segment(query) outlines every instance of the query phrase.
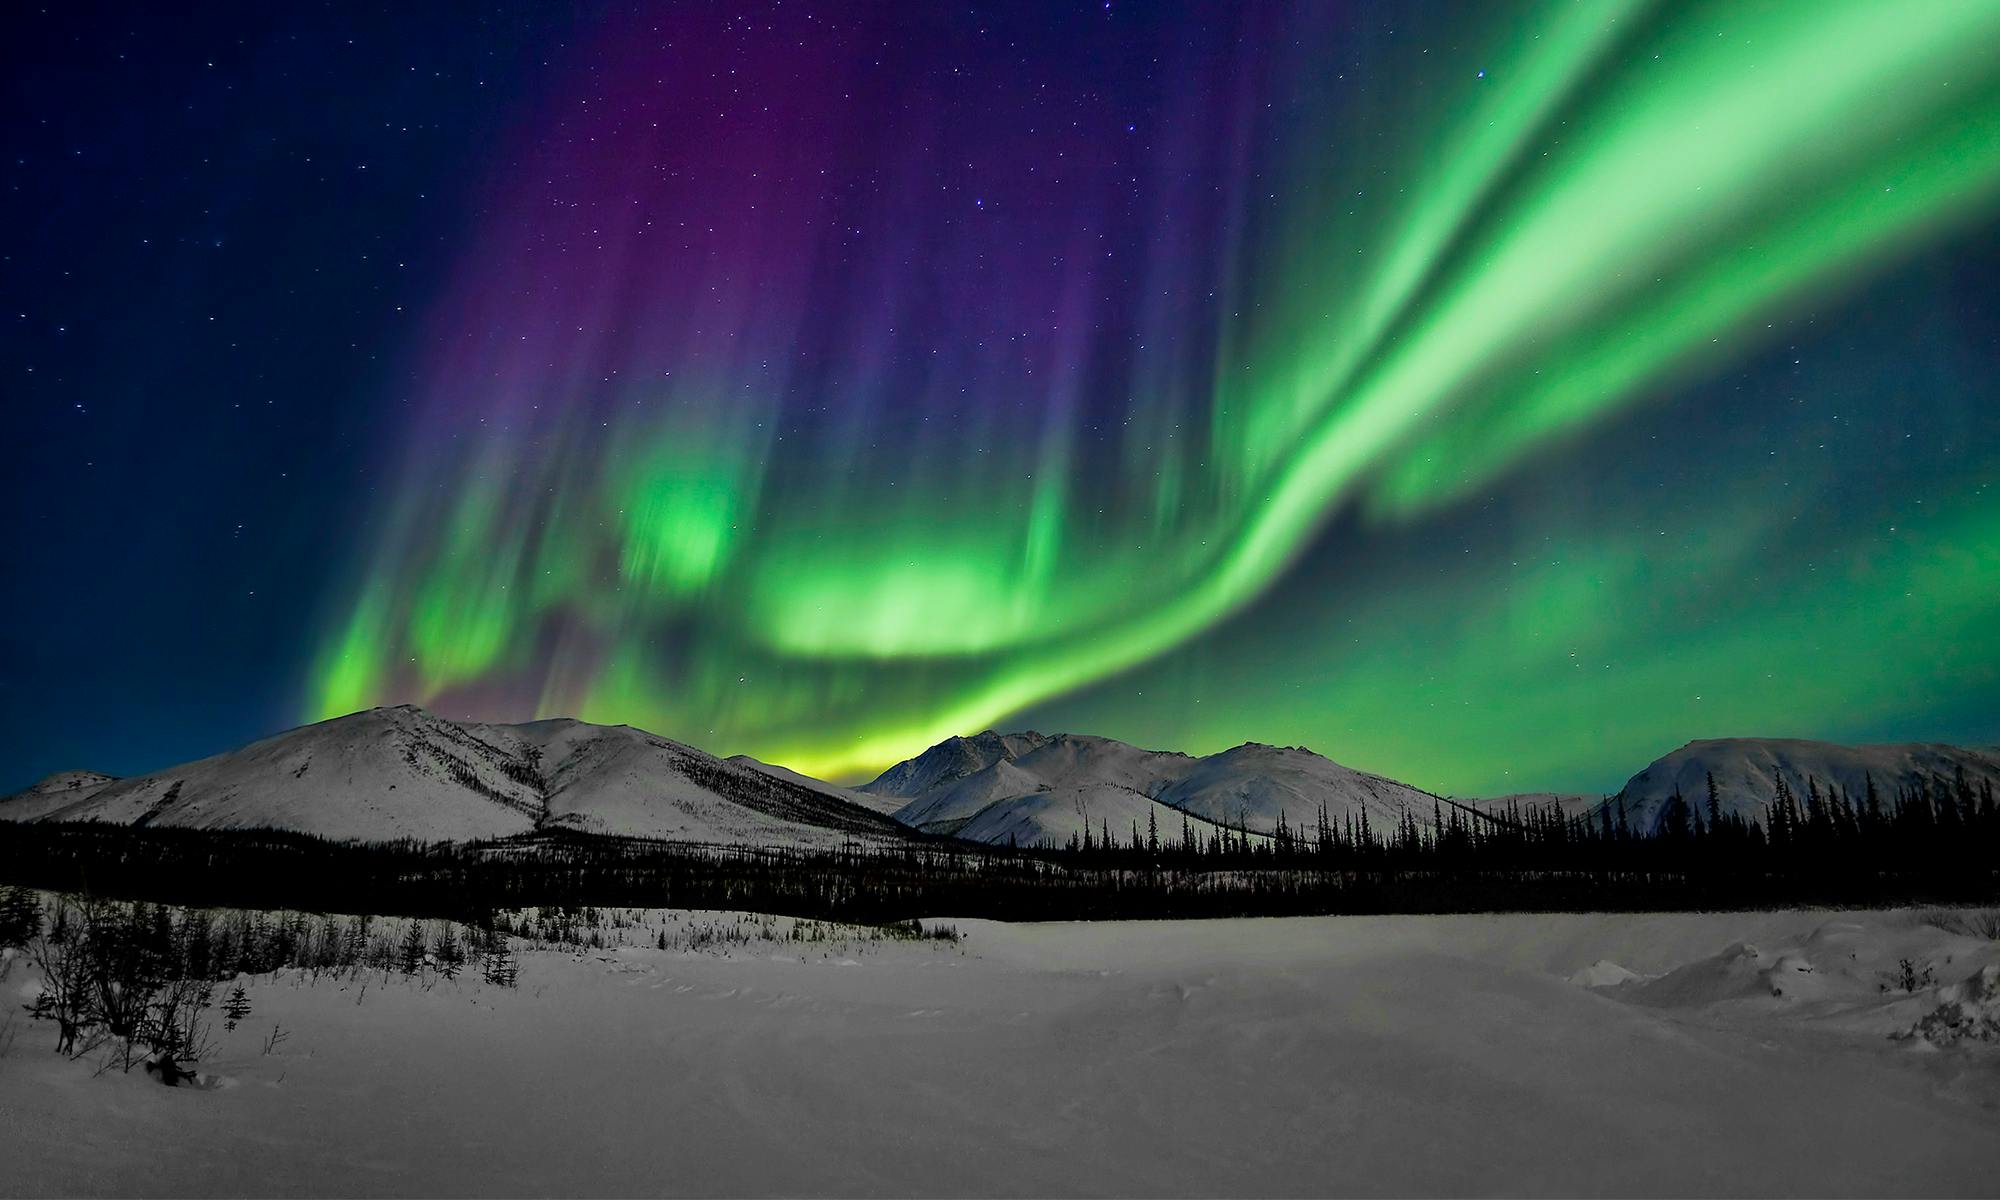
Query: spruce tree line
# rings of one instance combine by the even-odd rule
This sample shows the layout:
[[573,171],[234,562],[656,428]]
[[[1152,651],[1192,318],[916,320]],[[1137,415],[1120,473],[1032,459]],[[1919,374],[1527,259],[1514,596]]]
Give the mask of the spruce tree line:
[[554,830],[488,844],[342,843],[294,833],[48,824],[0,825],[0,879],[44,888],[201,905],[442,917],[483,929],[491,911],[542,906],[671,907],[742,910],[880,926],[943,912],[1006,919],[1509,910],[1705,909],[1805,904],[1992,903],[2000,899],[2000,819],[1990,785],[1975,787],[1961,776],[1851,794],[1808,780],[1803,796],[1777,778],[1761,820],[1728,812],[1715,793],[1671,800],[1653,829],[1638,829],[1616,797],[1587,812],[1515,804],[1487,812],[1438,796],[1426,822],[1408,810],[1381,824],[1362,808],[1335,821],[1324,806],[1302,828],[1284,820],[1268,835],[1235,820],[1113,830],[1101,819],[1060,846],[992,847],[941,839],[859,840],[835,850],[705,846]]

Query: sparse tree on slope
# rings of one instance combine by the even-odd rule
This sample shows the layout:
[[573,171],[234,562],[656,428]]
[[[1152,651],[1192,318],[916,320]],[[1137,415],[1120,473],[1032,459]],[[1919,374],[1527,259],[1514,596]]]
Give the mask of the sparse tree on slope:
[[416,975],[422,970],[428,955],[428,945],[422,921],[413,918],[408,921],[405,933],[399,947],[397,965],[403,975]]

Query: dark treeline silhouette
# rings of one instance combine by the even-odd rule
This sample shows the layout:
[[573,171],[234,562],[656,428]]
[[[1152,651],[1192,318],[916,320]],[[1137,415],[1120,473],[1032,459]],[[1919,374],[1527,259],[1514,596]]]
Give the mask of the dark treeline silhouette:
[[1060,846],[986,847],[937,839],[820,850],[700,846],[556,831],[482,844],[341,843],[293,833],[45,823],[0,826],[0,880],[47,889],[198,905],[443,917],[479,924],[491,911],[544,905],[659,906],[742,910],[874,924],[941,915],[1021,920],[1397,912],[1716,909],[1801,904],[1989,903],[2000,896],[2000,819],[1990,785],[1974,789],[1961,775],[1880,794],[1872,785],[1857,797],[1810,782],[1803,797],[1778,780],[1762,821],[1725,812],[1711,782],[1706,796],[1673,798],[1652,834],[1635,832],[1615,798],[1586,813],[1519,805],[1486,812],[1439,797],[1427,825],[1407,812],[1389,829],[1375,829],[1365,814],[1262,834],[1220,825],[1091,830]]
[[1282,814],[1275,831],[1250,831],[1242,822],[1198,824],[1183,815],[1178,829],[1087,827],[1059,847],[1037,846],[1073,861],[1207,863],[1237,867],[1331,865],[1433,871],[1638,871],[1713,879],[1747,874],[1798,880],[1850,879],[1883,874],[1991,874],[2000,855],[2000,812],[1990,780],[1974,786],[1960,769],[1951,780],[1935,775],[1884,795],[1870,778],[1855,796],[1809,778],[1804,797],[1776,776],[1762,821],[1726,811],[1712,774],[1701,797],[1672,796],[1648,832],[1635,828],[1621,797],[1609,797],[1585,812],[1567,812],[1558,804],[1482,808],[1438,796],[1427,823],[1409,809],[1388,829],[1373,826],[1365,809],[1332,821],[1323,803],[1312,825],[1290,827]]

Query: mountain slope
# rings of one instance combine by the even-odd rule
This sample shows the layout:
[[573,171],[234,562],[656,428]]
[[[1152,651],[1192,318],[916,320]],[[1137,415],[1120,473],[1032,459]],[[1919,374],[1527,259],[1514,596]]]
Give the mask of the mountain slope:
[[1871,777],[1886,805],[1897,788],[1935,777],[1950,781],[1961,768],[1974,789],[1987,782],[2000,789],[2000,750],[1925,743],[1854,745],[1795,739],[1716,739],[1692,742],[1660,758],[1633,776],[1620,793],[1630,825],[1641,832],[1656,832],[1676,788],[1690,805],[1705,806],[1708,774],[1714,775],[1723,811],[1764,822],[1778,775],[1803,799],[1810,780],[1816,781],[1822,793],[1834,785],[1859,801]]
[[1160,794],[1162,802],[1218,822],[1264,832],[1276,830],[1281,814],[1287,826],[1295,830],[1316,827],[1322,801],[1332,824],[1366,811],[1371,827],[1387,834],[1407,810],[1428,826],[1435,802],[1428,793],[1393,780],[1348,768],[1300,747],[1279,747],[1249,743],[1200,759],[1194,769]]
[[[0,821],[65,820],[206,828],[278,828],[339,839],[467,842],[552,829],[716,844],[823,847],[908,839],[912,829],[990,844],[1061,844],[1087,830],[1123,841],[1155,827],[1164,843],[1179,839],[1185,818],[1204,841],[1219,824],[1267,836],[1283,823],[1307,834],[1322,812],[1337,826],[1364,814],[1377,833],[1391,832],[1405,813],[1428,826],[1435,801],[1421,789],[1340,765],[1304,749],[1248,743],[1201,759],[1087,735],[990,732],[950,739],[853,790],[740,756],[729,761],[641,730],[558,719],[511,725],[454,722],[406,705],[370,710],[275,735],[226,754],[124,780],[82,770],[58,773],[0,802]],[[1724,810],[1763,822],[1777,776],[1803,797],[1810,781],[1859,798],[1871,778],[1886,804],[1900,787],[1963,775],[1973,791],[2000,786],[2000,749],[1927,744],[1863,745],[1775,739],[1724,739],[1689,743],[1636,773],[1618,796],[1633,829],[1655,833],[1676,789],[1691,805],[1704,806],[1711,772]],[[1591,798],[1532,794],[1514,798],[1587,813],[1597,805]]]
[[1086,828],[1127,841],[1135,824],[1143,832],[1151,821],[1165,836],[1179,838],[1185,813],[1205,831],[1216,823],[1269,835],[1281,820],[1296,830],[1315,826],[1323,803],[1330,821],[1338,823],[1365,810],[1373,828],[1390,830],[1406,809],[1428,824],[1433,799],[1418,789],[1339,765],[1306,750],[1249,744],[1203,758],[1139,748],[1111,739],[1086,735],[1026,733],[1003,735],[989,731],[970,738],[953,738],[890,770],[861,791],[910,797],[895,817],[920,829],[990,843],[1063,842]]
[[1005,736],[990,730],[970,737],[953,736],[931,747],[916,757],[890,767],[874,780],[856,790],[879,796],[912,798],[927,794],[1004,761],[1009,761],[1033,750],[1048,739],[1033,731]]
[[763,762],[747,755],[731,755],[724,761],[747,768],[849,804],[853,804],[885,816],[893,813],[906,802],[901,798],[893,796],[880,796],[852,788],[829,783],[782,766]]
[[1074,834],[1080,837],[1086,825],[1093,838],[1107,834],[1119,845],[1132,844],[1134,837],[1142,841],[1155,831],[1162,844],[1175,844],[1182,838],[1184,823],[1191,826],[1197,838],[1204,842],[1217,830],[1215,825],[1132,791],[1087,786],[1040,790],[990,804],[957,827],[957,837],[986,844],[1031,847],[1039,844],[1062,845]]
[[231,752],[135,778],[65,788],[57,776],[0,803],[0,820],[71,820],[207,828],[278,828],[340,839],[479,840],[550,829],[728,844],[834,846],[852,837],[876,840],[907,837],[902,828],[877,812],[640,730],[555,719],[519,725],[458,723],[406,706],[369,710],[276,735]]
[[116,777],[86,770],[70,770],[53,773],[20,793],[0,800],[10,820],[32,820],[50,812],[87,798],[108,785],[117,782]]

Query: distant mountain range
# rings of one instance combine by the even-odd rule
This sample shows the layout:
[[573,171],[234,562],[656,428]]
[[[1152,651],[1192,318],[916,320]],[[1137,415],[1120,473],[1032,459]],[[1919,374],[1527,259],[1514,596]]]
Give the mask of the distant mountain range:
[[[989,732],[948,739],[856,788],[838,786],[744,756],[725,759],[641,730],[556,719],[513,725],[455,722],[412,706],[374,709],[285,732],[222,755],[124,780],[88,771],[61,772],[0,802],[0,821],[66,820],[206,828],[280,828],[340,839],[470,841],[555,829],[702,843],[815,847],[902,843],[929,835],[1024,847],[1107,830],[1120,842],[1156,828],[1163,840],[1226,826],[1268,836],[1280,825],[1310,831],[1323,814],[1335,825],[1363,819],[1385,834],[1407,815],[1426,827],[1445,800],[1410,785],[1343,766],[1303,748],[1247,744],[1202,758],[1087,735]],[[1781,739],[1693,741],[1642,769],[1612,798],[1541,793],[1455,803],[1492,812],[1495,805],[1558,805],[1573,813],[1620,803],[1633,828],[1654,832],[1677,791],[1691,804],[1705,805],[1711,773],[1724,810],[1761,820],[1778,776],[1803,795],[1809,780],[1859,796],[1871,778],[1885,797],[1918,781],[1964,775],[1972,786],[2000,786],[2000,750],[1929,744],[1863,746]]]
[[1251,743],[1199,759],[1176,752],[1145,750],[1104,737],[1030,732],[1002,735],[990,731],[969,738],[954,737],[889,770],[859,792],[904,800],[895,818],[920,830],[989,843],[1062,842],[1087,826],[1127,841],[1133,829],[1155,827],[1179,837],[1184,817],[1204,830],[1217,824],[1270,835],[1282,820],[1295,830],[1314,826],[1323,808],[1334,823],[1366,813],[1372,827],[1389,832],[1406,810],[1429,824],[1435,798],[1411,786],[1344,767],[1302,748],[1284,748]]

